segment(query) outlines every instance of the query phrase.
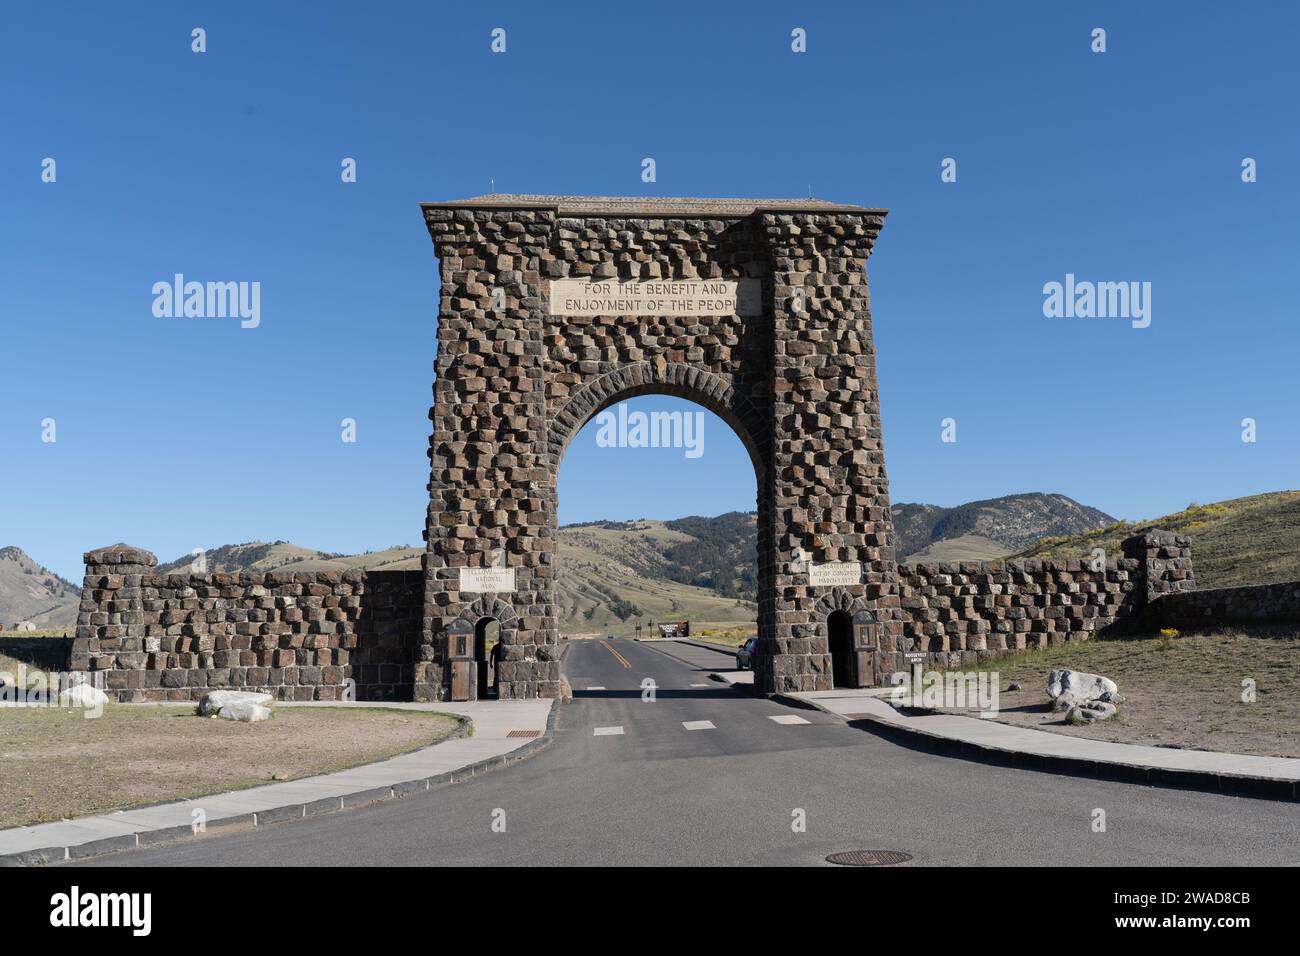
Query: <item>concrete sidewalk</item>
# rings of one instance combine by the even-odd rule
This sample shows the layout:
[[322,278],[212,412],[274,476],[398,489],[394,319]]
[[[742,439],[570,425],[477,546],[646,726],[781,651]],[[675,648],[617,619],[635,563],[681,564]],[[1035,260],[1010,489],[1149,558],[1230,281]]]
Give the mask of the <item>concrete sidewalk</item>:
[[1300,799],[1300,759],[1121,744],[1011,726],[991,720],[945,714],[910,714],[893,707],[887,700],[892,688],[873,688],[794,693],[779,696],[799,705],[809,706],[851,721],[863,721],[886,736],[926,745],[945,753],[1016,766],[1155,785],[1216,791],[1229,794],[1286,800]]
[[365,702],[278,703],[276,707],[378,707],[425,710],[460,715],[472,722],[472,736],[457,736],[417,751],[338,772],[142,808],[37,825],[0,830],[0,864],[33,864],[72,859],[195,836],[194,821],[202,818],[207,834],[233,827],[259,826],[401,797],[492,770],[524,758],[550,744],[555,712],[554,700],[536,700],[422,704]]

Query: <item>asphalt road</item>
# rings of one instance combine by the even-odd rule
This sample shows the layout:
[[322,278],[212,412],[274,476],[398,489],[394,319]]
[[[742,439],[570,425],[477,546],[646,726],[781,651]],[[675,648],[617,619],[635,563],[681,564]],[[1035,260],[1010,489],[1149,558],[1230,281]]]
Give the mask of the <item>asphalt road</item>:
[[[1015,770],[913,751],[821,714],[759,700],[707,679],[708,667],[726,659],[707,650],[679,650],[683,661],[652,645],[620,640],[574,642],[565,661],[576,698],[560,710],[554,745],[517,766],[436,791],[363,809],[101,857],[81,865],[218,865],[819,864],[833,851],[863,848],[904,850],[922,865],[1028,864],[1201,864],[1253,866],[1300,863],[1300,806]],[[1105,810],[1105,832],[1093,832],[1094,810]],[[655,681],[654,701],[642,700],[642,680]],[[806,817],[806,833],[792,828],[797,809]]]

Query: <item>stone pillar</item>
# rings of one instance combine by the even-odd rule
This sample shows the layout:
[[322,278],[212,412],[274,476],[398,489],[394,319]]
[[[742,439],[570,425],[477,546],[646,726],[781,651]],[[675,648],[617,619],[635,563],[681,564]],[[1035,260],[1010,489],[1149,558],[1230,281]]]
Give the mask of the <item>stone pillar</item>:
[[1192,543],[1189,537],[1165,530],[1155,529],[1125,539],[1121,545],[1125,557],[1140,561],[1140,586],[1143,592],[1140,612],[1132,618],[1143,628],[1156,627],[1156,617],[1152,612],[1152,604],[1163,594],[1197,590],[1192,559]]
[[812,611],[826,589],[809,585],[810,563],[861,562],[861,582],[843,588],[840,603],[851,609],[869,609],[879,623],[880,653],[892,655],[903,630],[879,408],[866,262],[884,220],[881,214],[765,213],[761,220],[770,246],[774,335],[774,404],[770,500],[773,508],[771,565],[760,570],[760,654],[754,675],[757,693],[831,689],[832,663],[827,640],[827,623]]
[[[445,700],[447,687],[445,628],[458,617],[468,618],[500,603],[513,610],[514,626],[501,628],[500,698],[559,696],[558,635],[552,602],[555,549],[555,491],[547,457],[543,370],[541,259],[555,224],[555,213],[547,210],[426,209],[426,219],[441,265],[441,298],[432,419],[430,501],[426,523],[425,604],[422,639],[414,669],[415,700]],[[489,593],[461,589],[462,569],[514,570],[514,590]]]
[[118,655],[128,654],[132,657],[124,663],[133,668],[142,665],[136,658],[142,651],[145,632],[141,576],[154,573],[158,558],[151,552],[121,543],[86,552],[83,557],[86,568],[76,630],[68,668],[74,671],[98,671],[111,670],[118,665]]

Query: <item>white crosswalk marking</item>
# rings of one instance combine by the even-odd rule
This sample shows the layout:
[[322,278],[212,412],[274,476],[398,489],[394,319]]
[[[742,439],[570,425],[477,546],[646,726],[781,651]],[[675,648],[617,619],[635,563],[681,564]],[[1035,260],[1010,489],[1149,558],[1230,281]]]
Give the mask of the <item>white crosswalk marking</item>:
[[682,722],[682,726],[687,730],[699,730],[716,729],[715,725],[710,720],[697,720],[695,721],[686,721]]
[[617,726],[595,727],[593,731],[593,736],[605,736],[624,735],[624,729],[622,725]]
[[805,725],[811,723],[802,717],[795,715],[769,715],[769,719],[779,724],[786,725]]

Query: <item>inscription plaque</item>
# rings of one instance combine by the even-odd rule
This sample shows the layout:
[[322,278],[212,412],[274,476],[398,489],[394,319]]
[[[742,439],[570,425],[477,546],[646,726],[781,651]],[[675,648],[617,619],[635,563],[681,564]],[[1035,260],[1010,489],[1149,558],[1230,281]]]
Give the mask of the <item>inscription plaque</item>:
[[856,585],[861,583],[862,567],[860,562],[829,562],[809,565],[809,585],[827,587]]
[[461,568],[459,574],[459,591],[464,592],[495,592],[499,593],[515,591],[515,568]]
[[747,278],[739,280],[653,280],[624,282],[613,280],[556,279],[550,281],[549,312],[555,316],[637,315],[642,316],[757,316],[762,314],[761,283],[758,279]]

